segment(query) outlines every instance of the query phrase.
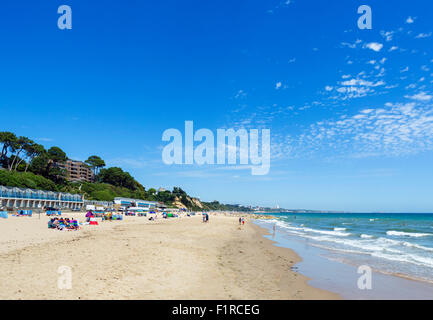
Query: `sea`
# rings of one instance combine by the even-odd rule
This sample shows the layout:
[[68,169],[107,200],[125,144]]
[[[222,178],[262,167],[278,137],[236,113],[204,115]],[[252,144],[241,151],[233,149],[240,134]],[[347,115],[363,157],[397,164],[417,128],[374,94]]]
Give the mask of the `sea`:
[[[399,213],[272,213],[270,219],[258,220],[257,224],[268,229],[269,233],[274,233],[273,237],[281,246],[290,247],[298,252],[302,252],[301,256],[304,260],[307,251],[309,257],[314,250],[305,250],[315,248],[315,253],[329,261],[335,261],[355,267],[366,266],[378,273],[428,283],[427,290],[421,298],[428,292],[428,298],[433,298],[433,214]],[[308,270],[318,270],[309,266],[303,266],[307,276],[316,276],[308,274]],[[322,261],[312,260],[314,264],[327,264]],[[322,277],[330,278],[333,274],[322,274]],[[329,265],[327,269],[334,269],[334,277],[336,266]],[[393,287],[388,283],[384,277],[384,286]],[[379,294],[376,298],[386,298],[386,291],[383,297]],[[344,269],[340,269],[343,278]],[[419,293],[424,290],[416,289]],[[356,297],[349,295],[350,299]]]

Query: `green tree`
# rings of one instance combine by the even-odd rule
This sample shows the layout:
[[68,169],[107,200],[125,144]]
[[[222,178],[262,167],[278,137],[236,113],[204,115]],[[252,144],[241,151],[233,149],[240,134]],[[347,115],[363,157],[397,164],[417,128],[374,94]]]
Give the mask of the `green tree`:
[[58,147],[51,147],[47,152],[37,147],[39,155],[33,158],[31,162],[30,169],[33,173],[41,175],[52,180],[57,183],[64,183],[66,175],[66,170],[62,169],[60,165],[65,163],[67,159],[66,153]]
[[0,144],[2,144],[1,152],[0,157],[1,166],[5,168],[9,168],[10,164],[9,163],[9,159],[7,155],[9,151],[13,152],[16,148],[17,138],[15,134],[11,132],[0,132]]
[[48,159],[49,159],[46,173],[48,178],[58,184],[62,184],[65,183],[67,173],[66,170],[61,168],[60,165],[65,163],[67,159],[66,153],[62,149],[58,147],[52,147],[47,151]]
[[49,160],[48,152],[44,151],[32,159],[32,160],[29,167],[30,171],[34,173],[34,174],[41,175],[45,177],[47,177],[47,171]]
[[105,167],[106,164],[105,164],[104,160],[99,157],[100,156],[92,155],[94,156],[90,156],[85,162],[86,164],[90,166],[90,168],[94,171],[94,175],[97,176],[101,168]]
[[20,136],[16,141],[16,146],[15,144],[16,152],[15,156],[11,164],[9,170],[12,171],[12,170],[16,170],[18,166],[24,159],[25,158],[20,158],[20,154],[31,146],[35,142],[24,136]]
[[99,182],[107,183],[111,184],[115,186],[124,187],[133,190],[137,188],[137,183],[134,179],[128,172],[124,172],[121,168],[117,167],[109,167],[111,168],[101,170],[98,176]]
[[159,192],[156,196],[156,200],[162,202],[169,204],[173,202],[175,198],[175,196],[169,191],[162,191],[164,192]]
[[54,147],[56,146],[52,147],[47,151],[50,160],[51,160],[55,163],[59,164],[60,163],[65,163],[67,159],[66,153],[61,149],[58,147]]
[[29,145],[26,149],[27,160],[25,168],[25,171],[26,173],[29,167],[29,166],[35,157],[39,156],[44,153],[46,152],[44,147],[41,145],[36,143],[32,143],[34,144]]

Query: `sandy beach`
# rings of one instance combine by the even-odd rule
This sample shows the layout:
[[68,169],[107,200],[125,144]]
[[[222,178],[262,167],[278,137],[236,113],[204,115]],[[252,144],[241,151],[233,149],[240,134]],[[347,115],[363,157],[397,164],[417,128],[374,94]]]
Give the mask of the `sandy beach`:
[[[185,217],[173,219],[150,221],[143,217],[127,217],[122,221],[99,221],[99,226],[83,226],[79,231],[66,231],[48,230],[47,225],[48,217],[35,215],[31,218],[11,217],[0,222],[0,299],[242,299],[340,299],[338,295],[308,286],[306,277],[290,269],[300,258],[291,250],[274,246],[271,240],[262,237],[266,231],[248,220],[245,226],[239,226],[237,217],[211,214],[209,223],[203,223],[201,216]],[[63,266],[69,267],[72,272],[72,289],[58,289],[59,268]],[[83,214],[65,214],[84,220]]]

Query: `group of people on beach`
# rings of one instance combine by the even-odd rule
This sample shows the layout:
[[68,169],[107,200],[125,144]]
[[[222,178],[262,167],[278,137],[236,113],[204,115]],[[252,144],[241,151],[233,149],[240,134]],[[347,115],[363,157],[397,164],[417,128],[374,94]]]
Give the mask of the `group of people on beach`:
[[244,225],[245,223],[245,218],[243,217],[239,217],[239,225]]
[[79,226],[78,221],[73,218],[69,219],[70,218],[53,218],[49,220],[48,224],[48,228],[50,229],[65,230],[63,229],[70,230],[78,230]]

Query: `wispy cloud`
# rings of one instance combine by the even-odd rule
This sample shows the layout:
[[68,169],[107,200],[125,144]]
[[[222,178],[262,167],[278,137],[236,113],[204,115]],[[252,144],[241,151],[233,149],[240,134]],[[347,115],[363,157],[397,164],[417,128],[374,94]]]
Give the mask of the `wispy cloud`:
[[433,97],[425,92],[422,92],[415,94],[411,96],[407,95],[405,97],[413,100],[424,101],[430,101]]
[[427,38],[431,37],[432,33],[432,32],[428,33],[421,33],[419,34],[414,38],[418,39]]
[[33,140],[44,142],[51,142],[55,140],[51,138],[41,137],[40,138],[36,138]]
[[386,156],[397,156],[416,153],[433,149],[433,110],[431,105],[418,104],[414,102],[409,103],[387,103],[381,108],[372,108],[364,109],[351,116],[342,116],[337,120],[320,121],[312,125],[307,132],[300,135],[294,139],[295,143],[292,150],[296,156],[323,153],[336,156],[357,157]]

